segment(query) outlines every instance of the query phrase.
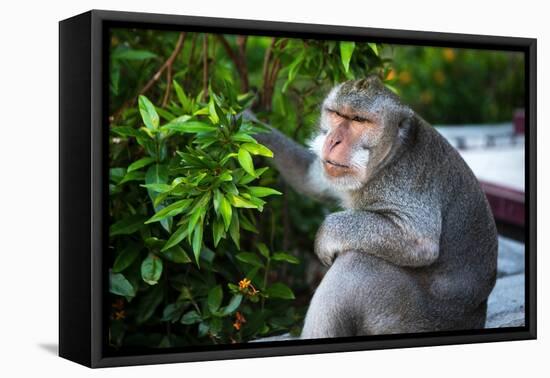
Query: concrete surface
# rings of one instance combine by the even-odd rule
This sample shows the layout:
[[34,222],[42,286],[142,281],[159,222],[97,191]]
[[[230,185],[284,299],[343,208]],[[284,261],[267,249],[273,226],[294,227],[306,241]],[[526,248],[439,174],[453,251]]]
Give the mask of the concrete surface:
[[489,298],[486,328],[494,328],[520,326],[525,325],[525,263],[524,257],[525,249],[524,244],[503,237],[499,237],[499,250],[497,276],[497,282]]

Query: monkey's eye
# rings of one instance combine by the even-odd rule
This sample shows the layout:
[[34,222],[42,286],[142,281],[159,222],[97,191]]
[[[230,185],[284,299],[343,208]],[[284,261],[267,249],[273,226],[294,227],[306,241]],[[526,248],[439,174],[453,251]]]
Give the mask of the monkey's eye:
[[369,119],[363,117],[357,116],[356,116],[352,118],[352,120],[360,123],[369,122]]
[[346,118],[343,115],[336,110],[329,108],[325,108],[325,110],[329,113],[331,113],[343,118]]

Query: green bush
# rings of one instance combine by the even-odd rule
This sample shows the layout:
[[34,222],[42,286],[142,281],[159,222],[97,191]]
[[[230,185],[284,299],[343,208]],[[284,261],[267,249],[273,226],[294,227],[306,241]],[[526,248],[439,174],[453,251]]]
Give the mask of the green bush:
[[244,110],[251,109],[262,118],[300,140],[305,138],[316,121],[320,101],[334,83],[371,72],[386,73],[388,63],[379,57],[380,45],[278,38],[225,36],[119,29],[112,33],[110,100],[110,241],[109,245],[111,309],[109,341],[114,348],[138,346],[163,347],[242,342],[264,336],[286,332],[299,333],[304,311],[312,291],[305,281],[306,264],[313,258],[311,252],[313,235],[323,217],[324,209],[308,200],[299,199],[278,180],[277,173],[266,166],[273,153],[254,139],[254,135],[264,131],[263,127],[241,117]]

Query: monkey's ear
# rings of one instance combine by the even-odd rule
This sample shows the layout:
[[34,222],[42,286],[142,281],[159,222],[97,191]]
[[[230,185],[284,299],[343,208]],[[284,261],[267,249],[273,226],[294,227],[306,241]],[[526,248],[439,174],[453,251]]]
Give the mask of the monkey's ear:
[[398,126],[398,135],[401,140],[405,141],[411,138],[417,121],[416,114],[412,109],[407,107],[403,109],[400,115],[400,118]]

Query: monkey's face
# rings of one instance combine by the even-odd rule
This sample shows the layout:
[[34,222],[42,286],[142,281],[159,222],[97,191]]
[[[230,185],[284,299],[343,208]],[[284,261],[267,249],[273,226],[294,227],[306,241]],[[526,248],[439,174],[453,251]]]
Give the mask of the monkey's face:
[[310,142],[311,148],[319,156],[325,176],[337,189],[352,190],[361,188],[375,170],[389,154],[398,137],[398,122],[392,122],[393,118],[386,116],[400,107],[393,97],[380,88],[381,82],[372,82],[373,78],[356,81],[347,82],[334,88],[323,103],[319,130],[319,134]]

